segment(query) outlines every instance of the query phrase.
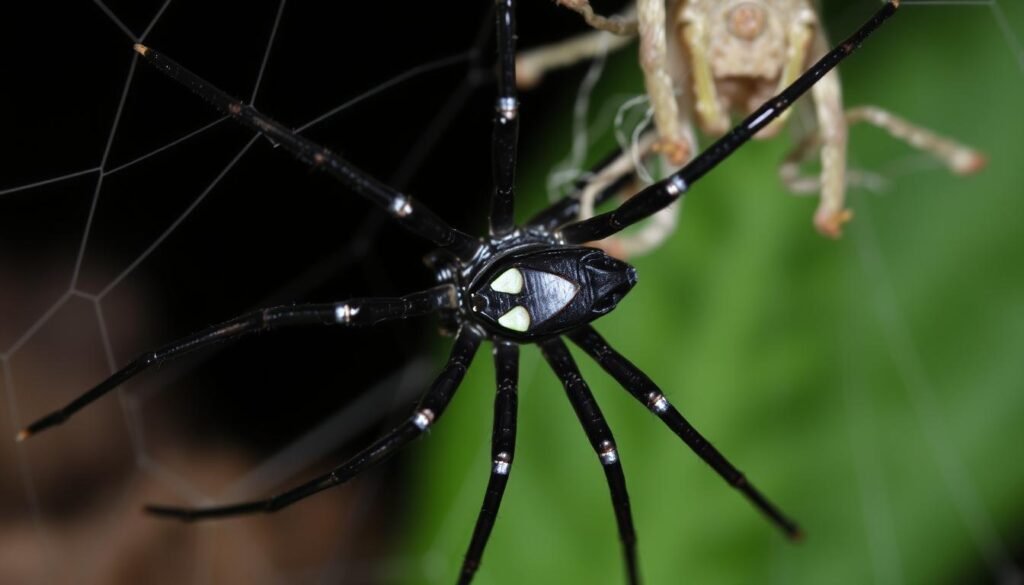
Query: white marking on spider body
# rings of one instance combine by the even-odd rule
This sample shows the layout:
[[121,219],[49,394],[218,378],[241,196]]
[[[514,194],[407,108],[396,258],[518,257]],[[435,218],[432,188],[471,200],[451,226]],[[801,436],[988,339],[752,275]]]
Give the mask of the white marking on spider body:
[[516,268],[510,268],[504,272],[491,283],[490,288],[496,291],[511,294],[520,294],[523,288],[524,281],[522,273]]
[[420,431],[426,430],[432,423],[435,417],[433,411],[429,409],[422,409],[414,414],[411,421]]
[[406,217],[411,214],[413,210],[410,198],[404,195],[400,195],[394,199],[391,208],[392,213],[396,216],[402,218]]
[[497,104],[497,109],[500,115],[507,120],[511,120],[516,118],[518,110],[518,100],[513,97],[503,97],[498,99]]
[[353,317],[358,314],[360,308],[354,308],[346,303],[336,306],[335,312],[336,322],[344,324],[350,323]]
[[612,442],[605,440],[599,446],[599,457],[603,465],[611,465],[618,462],[618,456],[616,448]]
[[521,306],[517,306],[498,318],[498,323],[505,328],[513,331],[524,332],[529,328],[531,320],[529,313],[525,307]]
[[511,462],[511,456],[506,452],[500,452],[496,457],[493,463],[493,473],[500,475],[508,475],[510,470]]
[[651,411],[660,414],[665,412],[668,410],[669,404],[664,395],[656,392],[651,392],[648,396],[648,406]]
[[685,192],[688,188],[686,181],[677,175],[673,175],[665,186],[666,191],[673,197]]

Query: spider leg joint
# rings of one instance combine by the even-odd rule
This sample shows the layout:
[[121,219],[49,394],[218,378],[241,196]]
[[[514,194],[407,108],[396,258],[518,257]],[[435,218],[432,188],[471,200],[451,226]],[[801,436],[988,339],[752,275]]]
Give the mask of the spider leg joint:
[[509,475],[511,464],[511,456],[506,452],[499,452],[493,463],[493,473],[500,475]]
[[393,200],[391,208],[392,213],[397,217],[402,218],[409,216],[413,212],[411,199],[408,196],[402,195]]
[[670,406],[664,395],[656,392],[651,392],[648,396],[648,400],[647,405],[652,412],[659,414],[666,412]]
[[415,414],[412,418],[412,423],[421,431],[425,431],[432,423],[435,417],[435,415],[433,411],[429,409],[423,409],[415,413]]
[[674,197],[686,192],[688,188],[685,180],[681,177],[677,175],[673,175],[665,186],[665,188],[668,194]]
[[513,97],[502,97],[497,100],[497,110],[500,116],[506,120],[510,121],[517,117],[518,109],[518,100]]
[[353,317],[358,314],[360,308],[352,308],[348,303],[344,303],[337,306],[335,310],[335,316],[338,323],[346,324],[350,323]]
[[599,446],[599,457],[603,465],[610,465],[615,464],[619,460],[616,447],[610,440],[603,440]]

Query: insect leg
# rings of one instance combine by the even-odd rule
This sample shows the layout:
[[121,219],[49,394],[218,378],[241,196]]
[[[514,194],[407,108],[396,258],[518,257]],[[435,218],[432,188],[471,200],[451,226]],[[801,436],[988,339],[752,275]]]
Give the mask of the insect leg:
[[692,185],[723,161],[812,87],[827,73],[858,48],[868,36],[878,28],[895,12],[898,1],[890,0],[850,37],[826,55],[780,94],[770,100],[677,172],[645,189],[614,210],[565,227],[559,230],[562,239],[569,244],[577,244],[606,238],[668,206],[689,190]]

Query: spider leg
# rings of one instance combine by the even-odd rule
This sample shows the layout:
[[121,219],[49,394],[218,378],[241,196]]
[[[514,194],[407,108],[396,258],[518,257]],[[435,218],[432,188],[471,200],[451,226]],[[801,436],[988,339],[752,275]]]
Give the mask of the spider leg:
[[479,567],[483,553],[494,524],[508,480],[514,455],[517,412],[517,391],[519,354],[518,345],[510,342],[495,342],[494,353],[497,387],[492,443],[492,469],[484,499],[458,581],[459,585],[468,585]]
[[389,186],[384,184],[324,147],[306,138],[220,90],[169,58],[144,45],[136,44],[134,49],[155,67],[242,124],[268,137],[274,144],[278,144],[301,161],[315,168],[324,170],[372,203],[388,212],[402,227],[442,247],[449,247],[462,257],[470,257],[479,245],[477,239],[450,226],[427,207]]
[[340,485],[391,456],[399,449],[418,437],[441,416],[461,382],[482,339],[480,334],[469,328],[464,328],[457,334],[451,354],[444,368],[421,400],[414,413],[409,419],[333,470],[287,491],[266,499],[206,508],[189,508],[155,505],[146,505],[146,511],[155,515],[180,519],[187,521],[225,517],[259,512],[272,513],[328,488]]
[[63,423],[75,413],[150,367],[175,359],[187,353],[228,341],[233,341],[247,334],[279,328],[315,325],[366,326],[389,320],[401,319],[434,312],[455,306],[455,291],[451,285],[445,285],[397,298],[358,298],[336,303],[292,305],[257,309],[172,342],[138,357],[112,375],[61,408],[46,415],[19,432],[16,439],[20,441],[45,429]]
[[519,121],[518,112],[518,101],[515,74],[515,0],[498,0],[495,13],[498,60],[497,82],[498,88],[492,134],[492,169],[494,184],[491,200],[490,219],[490,235],[501,236],[511,232],[515,225],[514,216],[514,188]]
[[[629,234],[616,234],[599,241],[589,242],[585,245],[601,248],[610,255],[623,260],[655,250],[675,232],[679,220],[681,201],[676,202],[660,210],[651,216],[641,229]],[[650,151],[656,137],[654,133],[647,133],[634,142],[630,149],[621,153],[619,160],[594,176],[584,187],[579,196],[580,204],[579,219],[587,219],[595,215],[595,206],[598,198],[611,182],[616,181],[623,174],[637,177],[637,165],[643,163],[638,159]],[[679,134],[686,145],[687,152],[695,152],[696,142],[691,122],[682,122]],[[620,197],[628,198],[637,192],[638,187],[634,183],[625,186],[619,193]]]
[[849,38],[828,53],[778,95],[768,101],[747,118],[678,171],[665,179],[646,188],[614,210],[567,226],[559,230],[559,235],[568,244],[579,244],[608,237],[664,208],[683,195],[694,183],[719,164],[789,107],[794,101],[805,93],[823,76],[856,50],[868,36],[883,24],[896,10],[899,0],[890,0]]
[[706,439],[671,405],[654,382],[638,368],[615,350],[589,325],[568,333],[569,338],[584,350],[632,395],[651,410],[700,457],[709,465],[730,485],[738,490],[792,540],[798,540],[802,535],[799,527],[779,511],[777,507],[769,501]]
[[614,442],[614,438],[589,388],[583,379],[564,342],[558,337],[540,344],[542,353],[563,384],[567,395],[584,429],[602,464],[610,491],[620,537],[622,543],[629,585],[638,585],[640,581],[637,564],[637,540],[630,509],[630,505],[622,465]]

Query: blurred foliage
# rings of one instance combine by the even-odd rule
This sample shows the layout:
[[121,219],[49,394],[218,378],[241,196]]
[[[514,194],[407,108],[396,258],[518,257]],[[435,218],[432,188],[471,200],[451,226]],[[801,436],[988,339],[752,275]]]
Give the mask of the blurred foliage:
[[[806,541],[790,546],[739,496],[579,351],[573,350],[615,433],[628,479],[645,583],[992,583],[1011,555],[1024,562],[1024,467],[1021,463],[1024,365],[1024,278],[1020,156],[1024,150],[1024,68],[988,6],[908,6],[841,69],[847,105],[876,104],[980,148],[990,156],[990,166],[976,177],[956,178],[872,127],[856,127],[850,137],[850,166],[881,173],[890,183],[882,194],[850,189],[856,216],[841,242],[822,240],[810,225],[815,202],[786,195],[775,171],[788,146],[786,139],[750,144],[706,178],[688,197],[679,231],[663,249],[635,261],[641,282],[614,313],[596,323],[605,338],[658,382],[676,406],[770,497],[802,523]],[[511,481],[476,583],[622,583],[624,569],[603,473],[561,389],[534,346],[522,350],[519,440]],[[409,553],[426,555],[426,578],[452,583],[471,533],[487,481],[494,380],[489,349],[485,344],[442,424],[410,451],[418,470],[411,482],[418,521],[407,537]],[[545,104],[550,115],[545,137],[525,136],[520,188],[539,208],[545,174],[569,149],[572,88],[560,103]],[[590,110],[641,88],[633,50],[611,58]],[[833,39],[853,30],[874,4],[829,4],[826,20]],[[1001,1],[1010,29],[1024,31],[1024,11]],[[594,160],[612,146],[607,137],[590,152]],[[575,85],[583,68],[558,75]]]

